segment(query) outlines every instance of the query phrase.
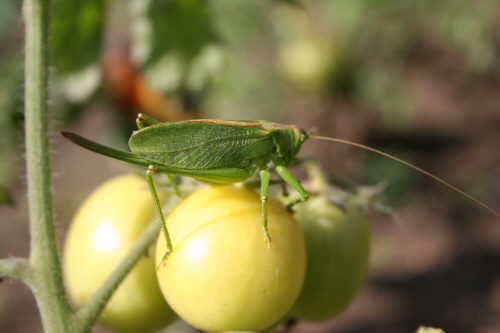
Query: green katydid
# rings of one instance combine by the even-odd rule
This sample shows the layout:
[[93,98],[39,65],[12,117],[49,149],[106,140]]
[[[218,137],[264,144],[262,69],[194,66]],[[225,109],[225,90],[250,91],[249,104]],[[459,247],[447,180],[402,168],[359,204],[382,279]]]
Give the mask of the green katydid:
[[276,171],[281,178],[299,193],[299,198],[287,205],[288,210],[299,203],[307,200],[309,195],[299,182],[287,169],[295,160],[304,142],[310,138],[337,142],[352,145],[378,153],[404,164],[435,179],[485,207],[500,217],[498,213],[469,195],[427,172],[406,162],[378,150],[353,142],[329,137],[313,136],[293,125],[282,125],[267,121],[233,121],[204,119],[162,123],[140,113],[136,121],[139,129],[134,131],[128,143],[131,152],[122,151],[104,146],[69,132],[62,132],[65,138],[82,147],[100,154],[147,168],[146,177],[160,219],[167,244],[165,259],[172,250],[172,245],[152,177],[153,173],[166,173],[176,194],[180,198],[180,192],[171,175],[187,176],[205,182],[217,184],[232,184],[246,181],[259,169],[261,184],[261,195],[264,239],[269,243],[270,239],[267,228],[267,204],[268,188],[270,183],[268,165],[272,161]]

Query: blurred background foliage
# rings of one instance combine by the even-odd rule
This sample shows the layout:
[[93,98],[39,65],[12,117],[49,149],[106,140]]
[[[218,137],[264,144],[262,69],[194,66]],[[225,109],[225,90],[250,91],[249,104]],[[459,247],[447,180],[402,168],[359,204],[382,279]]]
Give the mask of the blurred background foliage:
[[[126,149],[126,141],[135,126],[135,114],[142,111],[162,121],[196,118],[261,119],[294,124],[318,134],[356,141],[398,156],[458,186],[495,209],[500,211],[500,130],[500,2],[481,0],[162,0],[53,0],[51,4],[50,47],[52,129],[73,129],[99,142]],[[498,221],[471,202],[406,167],[354,148],[318,142],[306,143],[303,154],[316,156],[329,173],[354,183],[372,185],[386,178],[390,183],[386,195],[405,221],[405,228],[397,228],[374,216],[374,275],[363,298],[345,317],[325,326],[298,326],[297,331],[378,332],[407,332],[424,323],[455,332],[491,332],[500,330],[500,283],[498,270],[482,272],[498,264]],[[22,200],[22,151],[23,39],[19,0],[0,1],[0,201],[11,205]],[[73,196],[57,195],[64,222],[97,180],[117,171],[112,161],[76,162],[82,151],[65,143],[55,133],[56,163],[64,175],[55,181],[61,193],[76,191]],[[21,332],[23,325],[0,316],[0,331]],[[442,270],[453,276],[476,272],[466,283],[478,283],[466,289]],[[0,241],[0,252],[13,253],[9,241]],[[76,167],[57,161],[75,157]],[[460,268],[462,257],[470,258],[470,266]],[[13,231],[5,226],[1,228],[3,235]],[[107,167],[101,172],[92,171],[99,165]],[[416,285],[412,292],[403,288]],[[455,292],[464,297],[456,300]]]

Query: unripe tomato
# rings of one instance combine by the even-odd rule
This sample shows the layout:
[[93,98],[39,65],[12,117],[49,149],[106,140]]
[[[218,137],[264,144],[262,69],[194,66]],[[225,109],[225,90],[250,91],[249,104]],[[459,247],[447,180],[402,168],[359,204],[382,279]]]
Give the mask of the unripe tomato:
[[[71,224],[65,244],[63,271],[69,294],[76,304],[80,305],[101,285],[123,258],[137,238],[154,217],[156,213],[146,181],[142,177],[132,174],[128,174],[111,179],[103,184],[92,193],[80,207]],[[104,326],[120,332],[131,333],[139,332],[143,333],[155,331],[169,324],[177,317],[167,304],[160,291],[155,273],[154,250],[152,245],[148,253],[144,255],[118,288],[106,306],[98,322]]]
[[159,268],[157,272],[161,289],[172,308],[188,323],[202,330],[211,332],[248,331],[260,331],[272,325],[282,318],[292,305],[302,286],[305,270],[305,250],[303,238],[300,228],[290,212],[276,199],[270,197],[268,203],[270,246],[263,238],[261,201],[255,191],[231,186],[213,186],[199,190],[184,200],[173,210],[168,218],[167,223],[173,244],[173,251],[162,264],[162,259],[166,249],[164,236],[160,235],[157,247],[156,255]]
[[295,206],[296,218],[299,222],[305,237],[307,252],[307,270],[303,288],[291,312],[296,319],[317,322],[329,319],[344,311],[353,300],[362,287],[366,277],[370,248],[370,232],[368,223],[362,211],[353,202],[346,200],[339,206],[328,201],[325,196],[312,197],[306,202]]
[[335,57],[337,56],[335,48],[324,41],[312,38],[290,42],[284,45],[279,49],[278,58],[278,65],[285,76],[293,82],[306,89],[316,89],[325,85],[325,82],[331,72],[334,65]]

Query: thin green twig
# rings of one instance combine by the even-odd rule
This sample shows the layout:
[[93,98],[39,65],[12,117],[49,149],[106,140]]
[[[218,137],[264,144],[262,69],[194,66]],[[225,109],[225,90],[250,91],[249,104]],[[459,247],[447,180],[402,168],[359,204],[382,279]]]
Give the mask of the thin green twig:
[[90,331],[91,327],[116,289],[124,278],[137,262],[146,252],[149,246],[157,239],[160,229],[160,225],[159,220],[155,220],[147,227],[136,241],[125,258],[121,262],[118,266],[96,292],[92,294],[90,298],[77,310],[75,321],[75,332],[86,332]]

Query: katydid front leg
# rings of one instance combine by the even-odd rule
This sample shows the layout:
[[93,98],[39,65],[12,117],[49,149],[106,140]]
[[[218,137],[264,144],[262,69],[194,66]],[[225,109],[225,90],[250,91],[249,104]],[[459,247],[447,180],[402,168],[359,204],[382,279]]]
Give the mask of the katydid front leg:
[[293,206],[299,203],[307,201],[309,197],[309,193],[305,190],[298,180],[289,172],[287,168],[282,165],[278,165],[277,166],[275,162],[275,167],[276,171],[281,178],[299,193],[300,197],[296,200],[288,204],[286,208],[291,211]]

